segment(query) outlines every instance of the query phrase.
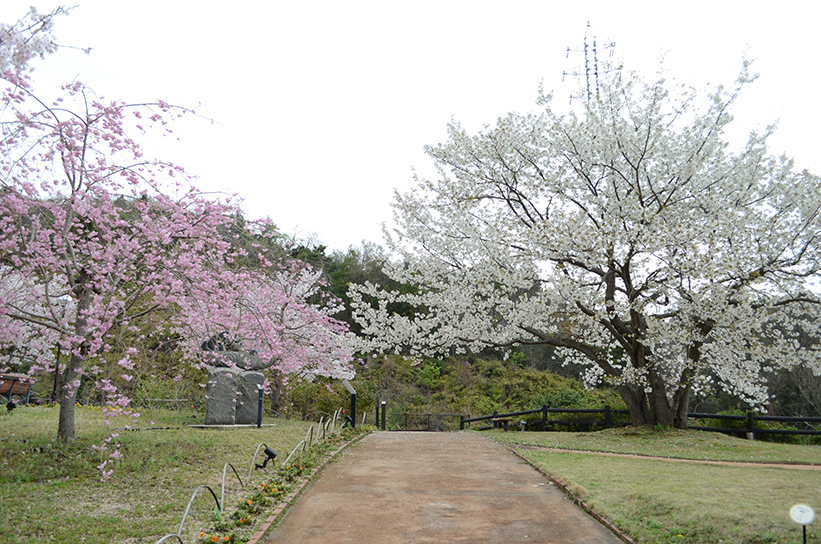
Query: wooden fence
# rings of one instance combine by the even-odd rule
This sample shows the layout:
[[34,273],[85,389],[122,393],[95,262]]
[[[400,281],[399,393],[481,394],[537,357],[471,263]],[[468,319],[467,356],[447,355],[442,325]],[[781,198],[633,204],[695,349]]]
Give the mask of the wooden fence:
[[[750,411],[746,415],[731,415],[696,413],[688,413],[688,419],[709,419],[723,421],[732,421],[743,422],[744,426],[730,427],[700,426],[690,425],[691,429],[746,435],[749,439],[755,439],[757,435],[773,434],[790,435],[802,435],[821,436],[821,430],[812,429],[812,425],[821,425],[821,417],[793,417],[757,415]],[[804,426],[804,429],[773,429],[759,428],[755,423],[768,421]]]
[[[544,432],[548,427],[561,426],[575,426],[607,428],[630,425],[629,420],[625,422],[623,416],[629,416],[628,410],[614,410],[607,406],[603,409],[586,409],[548,408],[543,406],[539,409],[506,413],[497,413],[473,418],[461,417],[459,429],[464,430],[466,424],[483,421],[489,422],[490,426],[507,428],[519,424],[514,418],[535,414],[541,414],[541,420],[525,422],[526,426],[531,428],[535,426]],[[758,415],[750,412],[745,415],[730,415],[695,413],[688,413],[688,419],[705,419],[743,422],[743,426],[727,427],[689,425],[690,429],[738,434],[754,440],[757,435],[773,434],[821,436],[821,430],[813,429],[821,424],[821,417],[789,417]],[[771,429],[758,427],[757,422],[777,422],[805,427],[802,429]],[[575,414],[587,416],[583,419],[551,419],[552,414]]]
[[377,415],[376,427],[384,430],[388,429],[395,430],[420,431],[454,431],[459,428],[460,422],[464,416],[460,414],[444,414],[422,413],[396,412],[385,413],[385,417],[380,420]]
[[[523,416],[535,414],[541,414],[541,420],[534,422],[525,422],[529,426],[536,426],[542,431],[546,431],[549,426],[565,426],[570,425],[590,427],[597,426],[608,428],[615,426],[629,425],[629,423],[614,423],[614,416],[629,415],[628,410],[614,410],[607,406],[603,409],[585,409],[551,408],[544,406],[538,409],[506,413],[496,413],[489,415],[472,418],[462,417],[460,424],[460,430],[464,430],[465,424],[480,421],[487,421],[494,427],[502,427],[507,428],[509,424],[517,424],[513,419]],[[579,414],[589,417],[601,414],[602,418],[592,419],[551,419],[551,414]]]

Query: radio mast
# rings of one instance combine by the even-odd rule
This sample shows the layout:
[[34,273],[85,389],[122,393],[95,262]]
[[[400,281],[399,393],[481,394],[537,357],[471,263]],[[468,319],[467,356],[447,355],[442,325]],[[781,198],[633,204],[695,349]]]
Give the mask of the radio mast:
[[[583,52],[584,56],[584,74],[586,86],[586,97],[588,104],[592,97],[592,93],[591,86],[595,87],[595,94],[597,101],[599,97],[599,74],[598,59],[597,40],[595,34],[590,37],[591,29],[591,25],[588,20],[586,27],[583,45],[583,51],[573,50],[569,47],[567,48],[566,59],[569,59],[571,52],[576,53]],[[569,72],[563,71],[563,78],[568,75],[577,77],[581,75],[580,67],[578,67]],[[615,45],[615,42],[610,42],[603,47],[609,50],[609,56],[612,57]]]

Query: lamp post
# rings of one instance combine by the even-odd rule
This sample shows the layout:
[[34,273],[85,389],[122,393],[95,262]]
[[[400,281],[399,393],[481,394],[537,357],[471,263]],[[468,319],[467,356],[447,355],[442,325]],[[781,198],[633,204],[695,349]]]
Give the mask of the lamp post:
[[262,386],[258,386],[258,401],[257,424],[257,428],[260,428],[261,426],[263,414],[264,400],[264,392]]
[[351,426],[353,429],[356,425],[356,391],[347,380],[343,380],[343,384],[346,389],[351,395],[351,415],[350,413]]

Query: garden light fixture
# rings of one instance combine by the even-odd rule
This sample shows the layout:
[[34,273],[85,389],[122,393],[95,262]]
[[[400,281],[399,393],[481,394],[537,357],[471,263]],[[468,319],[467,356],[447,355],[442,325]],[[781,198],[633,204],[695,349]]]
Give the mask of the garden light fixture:
[[264,461],[262,465],[258,464],[254,464],[256,469],[264,469],[268,462],[276,458],[277,454],[274,450],[266,445],[265,448],[266,459]]

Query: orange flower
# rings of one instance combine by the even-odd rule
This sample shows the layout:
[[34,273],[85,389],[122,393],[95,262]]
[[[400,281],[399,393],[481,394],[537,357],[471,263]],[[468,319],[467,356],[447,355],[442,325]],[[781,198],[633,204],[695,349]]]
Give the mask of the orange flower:
[[244,518],[240,518],[239,522],[242,523],[244,523]]
[[218,538],[217,536],[213,536],[211,539],[212,542],[217,542]]
[[230,541],[230,537],[226,535],[224,538],[225,543]]
[[249,500],[247,500],[247,504],[250,505],[252,504],[252,502],[249,498]]

